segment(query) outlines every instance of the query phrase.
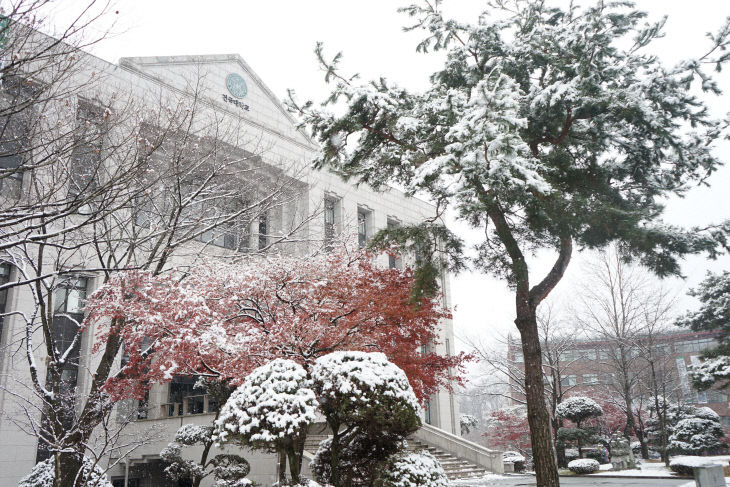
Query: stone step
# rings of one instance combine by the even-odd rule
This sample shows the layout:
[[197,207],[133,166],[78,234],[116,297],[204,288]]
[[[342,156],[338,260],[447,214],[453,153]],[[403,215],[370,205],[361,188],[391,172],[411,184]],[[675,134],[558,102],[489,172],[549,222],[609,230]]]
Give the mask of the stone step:
[[[417,451],[426,450],[438,460],[447,476],[450,480],[475,478],[482,477],[488,473],[486,469],[438,448],[426,444],[416,440],[408,440],[407,445],[407,451]],[[305,442],[305,450],[312,454],[316,453],[319,443],[329,437],[325,435],[309,435]]]

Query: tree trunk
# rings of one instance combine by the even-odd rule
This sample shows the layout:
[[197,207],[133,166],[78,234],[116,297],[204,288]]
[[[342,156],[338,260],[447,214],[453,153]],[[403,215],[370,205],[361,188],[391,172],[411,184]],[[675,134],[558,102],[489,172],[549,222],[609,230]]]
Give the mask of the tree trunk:
[[279,485],[286,485],[286,478],[287,460],[286,453],[280,450],[279,455]]
[[339,421],[330,421],[328,418],[328,423],[332,431],[330,473],[330,482],[333,487],[343,487],[340,485],[339,464],[339,432],[340,426]]
[[82,470],[82,457],[73,453],[60,452],[56,456],[56,470],[58,475],[55,481],[54,487],[80,487],[83,483],[83,479],[79,474]]
[[289,461],[290,477],[291,475],[292,484],[296,485],[300,483],[299,468],[300,463],[297,457],[297,445],[293,445],[288,448],[287,454]]
[[536,318],[536,310],[526,302],[521,303],[518,295],[516,323],[521,335],[525,369],[525,384],[528,419],[532,449],[533,461],[537,479],[537,485],[541,487],[559,487],[559,480],[553,447],[553,441],[550,429],[550,417],[545,403],[542,364],[542,356]]
[[649,457],[647,441],[643,431],[641,430],[635,430],[636,435],[640,443],[641,453],[642,459],[647,460]]

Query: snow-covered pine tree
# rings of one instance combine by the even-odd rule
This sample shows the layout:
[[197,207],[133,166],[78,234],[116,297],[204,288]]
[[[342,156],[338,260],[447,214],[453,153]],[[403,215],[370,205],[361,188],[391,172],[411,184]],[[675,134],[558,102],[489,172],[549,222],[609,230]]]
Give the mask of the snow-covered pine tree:
[[726,445],[723,441],[725,434],[719,422],[697,417],[682,419],[675,425],[673,433],[669,438],[669,450],[675,453],[686,454],[698,454],[706,452],[714,448],[718,448]]
[[[446,51],[444,68],[432,75],[430,88],[416,94],[383,79],[365,83],[338,71],[339,54],[329,62],[319,44],[316,51],[333,89],[323,108],[309,102],[300,104],[291,93],[289,104],[323,147],[315,164],[380,189],[393,182],[412,194],[427,194],[442,211],[448,208],[486,234],[473,265],[506,279],[515,290],[516,318],[525,358],[527,400],[537,482],[543,487],[559,486],[542,383],[541,353],[536,321],[536,309],[562,278],[575,247],[599,248],[618,240],[622,255],[635,258],[661,276],[680,273],[680,256],[705,251],[712,257],[726,244],[730,223],[702,229],[685,229],[663,223],[663,200],[701,183],[720,163],[712,153],[714,142],[723,136],[724,124],[711,116],[705,101],[696,95],[695,87],[714,95],[721,91],[708,69],[727,63],[730,25],[727,21],[718,34],[708,36],[708,46],[695,58],[667,67],[645,48],[661,35],[665,19],[652,23],[630,3],[598,1],[583,7],[572,1],[568,10],[540,2],[498,0],[490,3],[474,25],[443,18],[439,0],[429,0],[403,9],[427,35],[417,51]],[[432,222],[421,229],[401,228],[393,235],[418,248],[422,279],[432,279],[445,258],[453,270],[465,265],[462,240]],[[550,271],[542,277],[531,275],[526,256],[538,249],[551,249],[556,257]],[[325,105],[340,102],[337,114]]]
[[699,310],[687,314],[678,321],[680,325],[691,327],[694,331],[720,331],[719,345],[715,348],[704,353],[704,360],[700,365],[692,366],[689,374],[695,386],[700,390],[705,390],[715,385],[726,389],[730,384],[730,270],[722,273],[710,274],[695,288],[689,294],[699,299],[702,304]]

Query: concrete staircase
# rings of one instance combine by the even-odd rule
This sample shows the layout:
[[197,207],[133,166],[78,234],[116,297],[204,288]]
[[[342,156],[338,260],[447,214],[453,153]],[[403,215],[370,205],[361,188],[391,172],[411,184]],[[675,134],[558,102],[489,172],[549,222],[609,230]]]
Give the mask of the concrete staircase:
[[450,480],[481,477],[489,473],[487,469],[436,447],[430,446],[420,441],[413,439],[408,439],[408,451],[415,451],[426,450],[434,456],[439,462]]
[[[425,450],[432,454],[440,463],[450,480],[481,477],[490,472],[487,469],[468,460],[460,458],[453,454],[436,447],[427,444],[414,438],[408,438],[407,451],[416,451]],[[305,443],[305,457],[311,459],[316,452],[320,442],[329,437],[325,434],[310,434],[307,437]]]

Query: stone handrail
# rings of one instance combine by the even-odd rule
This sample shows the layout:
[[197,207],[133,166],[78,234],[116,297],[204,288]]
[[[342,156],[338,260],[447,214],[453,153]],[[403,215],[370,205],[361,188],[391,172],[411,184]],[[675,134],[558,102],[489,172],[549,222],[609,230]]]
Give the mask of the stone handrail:
[[499,474],[504,473],[504,465],[502,459],[502,452],[497,450],[492,450],[483,446],[429,425],[425,424],[411,436],[416,439],[431,446],[433,446],[478,465],[494,473]]

